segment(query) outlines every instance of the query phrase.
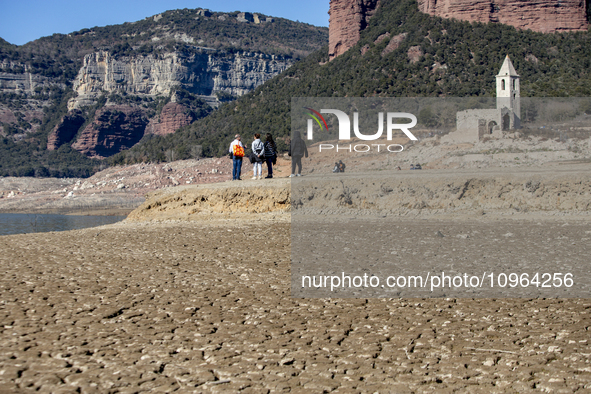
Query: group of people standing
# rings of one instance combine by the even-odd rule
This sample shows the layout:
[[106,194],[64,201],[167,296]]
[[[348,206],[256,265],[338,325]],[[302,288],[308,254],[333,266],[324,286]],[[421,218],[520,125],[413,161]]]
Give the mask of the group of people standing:
[[[265,142],[261,142],[261,134],[255,133],[251,148],[250,160],[253,165],[253,175],[252,179],[257,180],[262,179],[262,162],[267,163],[268,174],[265,178],[273,178],[273,167],[276,163],[277,157],[277,147],[271,134],[266,134]],[[301,160],[303,156],[308,157],[307,147],[300,134],[295,132],[290,145],[289,154],[292,158],[292,171],[290,177],[297,176],[301,176],[301,171],[302,167]],[[229,151],[233,161],[233,176],[232,180],[241,180],[241,171],[243,158],[245,155],[244,146],[241,141],[241,136],[237,133],[230,146]],[[296,175],[296,166],[298,171]]]
[[273,178],[273,165],[276,164],[277,154],[277,148],[271,134],[267,134],[264,144],[260,139],[261,135],[257,132],[254,136],[254,140],[252,144],[252,152],[250,160],[253,164],[253,179],[262,179],[262,163],[264,162],[267,164],[268,174],[265,178]]

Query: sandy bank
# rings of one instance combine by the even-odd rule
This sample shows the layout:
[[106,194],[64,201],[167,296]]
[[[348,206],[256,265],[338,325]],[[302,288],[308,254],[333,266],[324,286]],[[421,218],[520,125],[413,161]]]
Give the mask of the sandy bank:
[[194,186],[184,186],[156,191],[148,195],[145,202],[128,216],[127,221],[134,222],[156,220],[200,220],[223,219],[259,219],[283,220],[288,219],[291,205],[290,196],[290,179],[283,179],[232,181],[223,183]]
[[[588,167],[552,169],[463,171],[371,172],[358,179],[349,174],[310,176],[288,180],[247,181],[169,188],[153,193],[125,222],[99,228],[57,233],[0,236],[0,392],[83,392],[393,392],[585,392],[591,389],[590,347],[591,303],[588,299],[299,299],[291,297],[291,248],[290,201],[301,194],[296,211],[343,217],[341,210],[355,214],[396,215],[397,248],[402,259],[441,257],[449,260],[476,259],[486,256],[494,264],[507,264],[520,258],[568,261],[589,255],[590,222],[568,223],[588,213]],[[538,223],[488,220],[487,218],[534,218],[543,214],[548,220]],[[426,201],[424,206],[408,205],[417,199]]]
[[460,216],[487,217],[546,217],[563,216],[575,219],[588,219],[591,215],[591,164],[533,168],[516,168],[477,170],[368,171],[360,173],[310,175],[296,178],[255,181],[228,182],[216,184],[169,188],[149,194],[145,202],[129,216],[129,221],[235,219],[252,217],[257,218],[277,218],[290,212],[301,215],[325,215],[429,216],[455,218]]

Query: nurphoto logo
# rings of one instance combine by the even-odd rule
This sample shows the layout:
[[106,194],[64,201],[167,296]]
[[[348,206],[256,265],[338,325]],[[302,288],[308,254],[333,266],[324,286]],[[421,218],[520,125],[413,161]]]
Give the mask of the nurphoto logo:
[[[359,112],[353,112],[353,132],[356,138],[365,141],[373,141],[377,140],[383,136],[385,124],[387,140],[391,141],[395,131],[400,130],[412,141],[419,140],[408,130],[417,125],[417,120],[416,116],[410,113],[402,112],[379,112],[377,121],[378,125],[377,131],[372,134],[362,134],[359,127]],[[351,121],[349,115],[342,110],[334,109],[321,109],[319,112],[309,107],[304,107],[310,117],[307,121],[307,140],[313,140],[314,126],[314,122],[318,125],[321,131],[324,130],[328,132],[328,124],[322,114],[331,114],[335,116],[338,122],[338,141],[344,141],[351,140]],[[362,144],[342,146],[331,144],[319,144],[319,151],[335,149],[335,147],[337,152],[341,150],[359,152],[369,152],[374,145],[379,153],[381,147],[385,147],[388,152],[401,152],[405,148],[399,144],[393,144],[389,145],[383,144]],[[405,119],[410,120],[410,122],[398,123]]]

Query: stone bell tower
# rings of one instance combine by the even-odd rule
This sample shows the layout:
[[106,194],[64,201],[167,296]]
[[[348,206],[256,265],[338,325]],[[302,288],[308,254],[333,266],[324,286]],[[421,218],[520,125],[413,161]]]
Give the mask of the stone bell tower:
[[503,116],[503,130],[520,128],[520,120],[521,116],[520,109],[520,81],[519,76],[516,72],[508,55],[507,55],[496,78],[497,108],[499,110],[506,108],[509,112]]

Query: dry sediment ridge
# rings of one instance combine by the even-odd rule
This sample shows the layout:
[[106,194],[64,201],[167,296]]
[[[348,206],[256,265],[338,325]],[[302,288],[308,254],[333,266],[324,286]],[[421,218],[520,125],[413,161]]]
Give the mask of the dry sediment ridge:
[[230,182],[212,185],[185,186],[158,191],[148,195],[146,202],[128,216],[128,221],[141,221],[174,219],[189,220],[246,218],[258,213],[258,218],[272,218],[285,217],[289,212],[316,215],[366,214],[391,215],[451,215],[466,214],[471,215],[498,214],[503,216],[516,214],[535,213],[552,216],[565,216],[586,217],[591,211],[591,179],[589,175],[590,164],[535,168],[494,169],[486,171],[462,170],[428,170],[407,172],[393,171],[380,171],[350,174],[312,175],[299,178],[258,181]]
[[276,219],[280,216],[284,217],[290,210],[290,184],[289,179],[272,179],[274,180],[229,182],[196,186],[182,186],[160,190],[148,195],[145,202],[128,216],[127,221],[136,222],[150,220],[176,220],[181,219],[188,220],[245,218],[250,217],[254,214],[264,214],[263,217]]

